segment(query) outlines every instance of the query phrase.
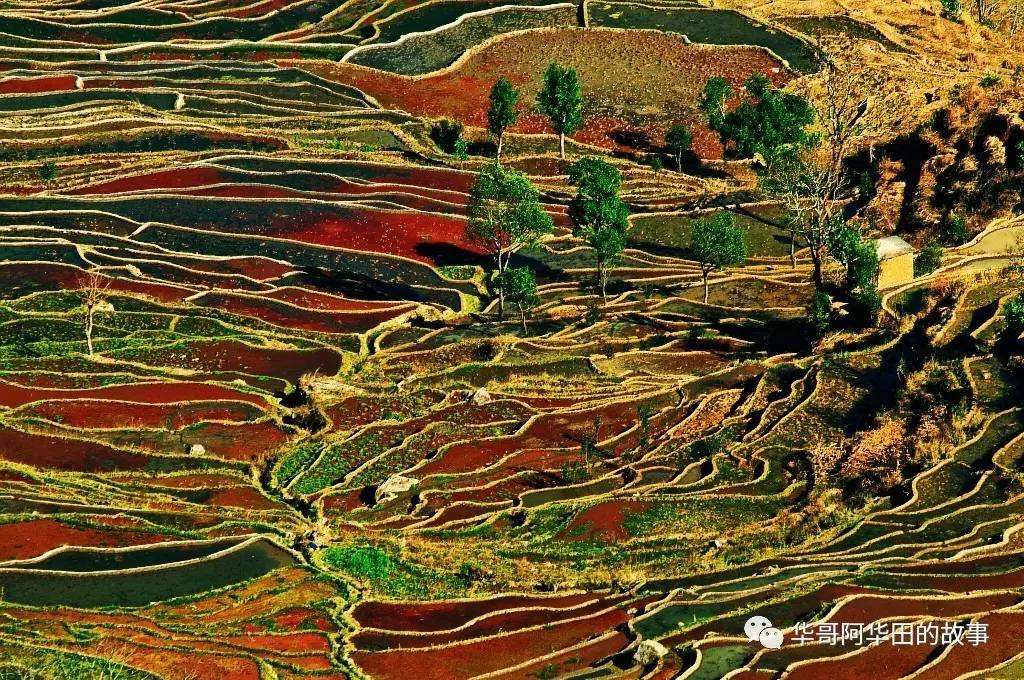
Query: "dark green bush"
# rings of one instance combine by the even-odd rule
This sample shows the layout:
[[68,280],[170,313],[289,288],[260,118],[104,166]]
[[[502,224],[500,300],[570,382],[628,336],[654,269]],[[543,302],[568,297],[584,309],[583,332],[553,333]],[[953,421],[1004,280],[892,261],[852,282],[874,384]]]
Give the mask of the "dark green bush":
[[832,312],[832,299],[828,294],[818,290],[814,295],[808,309],[808,319],[813,333],[816,337],[820,337],[827,330],[831,320]]
[[863,326],[872,326],[876,325],[881,311],[881,296],[877,289],[873,286],[867,286],[861,288],[854,297],[851,312],[858,323]]
[[1024,331],[1024,293],[1020,293],[1003,304],[1003,313],[1006,323],[1008,331],[1016,335]]
[[450,154],[454,153],[456,149],[456,143],[461,139],[464,128],[463,123],[446,119],[442,119],[433,125],[430,134],[431,138],[438,146],[443,151]]
[[960,214],[952,214],[945,224],[943,230],[943,239],[949,245],[954,246],[961,245],[969,240],[969,235],[966,217]]
[[942,254],[942,250],[941,245],[933,241],[931,242],[916,255],[914,262],[914,273],[915,277],[924,276],[929,274],[936,270],[940,266]]

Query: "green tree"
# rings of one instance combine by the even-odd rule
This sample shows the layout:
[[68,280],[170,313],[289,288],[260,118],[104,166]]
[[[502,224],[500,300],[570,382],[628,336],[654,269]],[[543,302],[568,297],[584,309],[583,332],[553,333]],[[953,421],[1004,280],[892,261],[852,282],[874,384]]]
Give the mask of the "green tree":
[[555,133],[559,135],[560,157],[565,159],[565,136],[572,134],[580,128],[583,122],[582,113],[583,98],[579,76],[576,70],[551,63],[545,71],[542,86],[537,95],[537,109],[549,118]]
[[691,251],[694,258],[700,264],[704,286],[704,303],[708,302],[709,293],[708,276],[713,271],[743,263],[747,253],[744,232],[735,226],[732,212],[720,211],[709,216],[696,220],[693,225],[691,235]]
[[828,234],[828,241],[827,246],[830,254],[846,268],[846,284],[849,289],[864,289],[876,285],[879,266],[879,261],[876,246],[871,242],[863,239],[859,230],[847,225],[840,225]]
[[739,157],[748,158],[759,154],[767,163],[783,148],[799,145],[810,145],[817,139],[808,129],[815,121],[816,113],[808,100],[800,95],[773,88],[767,76],[757,74],[748,79],[744,86],[745,98],[734,110],[725,111],[725,100],[732,91],[721,84],[724,79],[710,79],[705,88],[705,95],[701,105],[712,129],[718,133],[723,144]]
[[518,120],[519,114],[516,108],[521,95],[505,77],[500,77],[492,88],[490,94],[490,106],[488,112],[488,129],[497,139],[497,157],[500,158],[503,147],[503,139],[506,129]]
[[54,161],[48,160],[39,168],[39,177],[48,185],[54,181],[58,174],[58,167]]
[[606,288],[609,276],[609,267],[620,255],[625,246],[629,211],[619,196],[621,184],[621,175],[618,169],[604,160],[588,157],[575,162],[568,170],[569,181],[578,188],[577,193],[570,203],[569,214],[574,226],[574,235],[584,240],[594,253],[599,284],[603,300],[607,301]]
[[[539,193],[523,173],[504,167],[495,161],[483,167],[471,188],[468,202],[466,235],[468,240],[486,250],[494,258],[499,283],[508,265],[512,254],[522,248],[534,244],[544,235],[553,231],[553,220],[540,204]],[[503,288],[499,284],[499,318],[503,318],[505,301]]]
[[667,133],[665,138],[666,146],[675,158],[678,172],[682,172],[682,159],[684,154],[691,150],[693,141],[692,134],[688,128],[681,124],[674,124]]
[[727,79],[721,76],[715,76],[708,79],[706,83],[699,103],[699,107],[705,115],[709,122],[709,127],[716,132],[722,127],[727,111],[726,102],[734,96],[733,88]]
[[537,294],[537,284],[534,272],[528,267],[507,268],[497,282],[507,301],[517,306],[520,316],[523,332],[527,334],[526,311],[536,306],[539,301]]
[[455,142],[452,155],[460,162],[460,166],[462,166],[468,158],[468,144],[465,139],[460,138]]

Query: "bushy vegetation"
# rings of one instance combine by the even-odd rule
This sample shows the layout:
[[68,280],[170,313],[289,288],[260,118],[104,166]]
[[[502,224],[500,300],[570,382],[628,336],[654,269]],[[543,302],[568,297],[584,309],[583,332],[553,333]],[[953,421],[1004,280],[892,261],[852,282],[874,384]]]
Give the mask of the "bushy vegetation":
[[808,128],[815,122],[815,111],[807,99],[797,94],[773,88],[768,78],[762,75],[755,75],[744,84],[744,100],[730,111],[725,103],[735,95],[731,86],[722,76],[708,79],[700,105],[712,130],[718,133],[724,145],[738,157],[747,158],[757,155],[767,159],[772,158],[783,148],[795,145],[806,145],[814,139]]
[[456,150],[456,145],[462,138],[464,126],[461,122],[448,119],[443,119],[436,122],[431,129],[430,133],[431,137],[441,150],[450,154],[454,154]]
[[938,269],[941,263],[942,253],[942,248],[940,244],[933,241],[927,244],[916,256],[914,262],[914,276],[924,276],[933,272]]

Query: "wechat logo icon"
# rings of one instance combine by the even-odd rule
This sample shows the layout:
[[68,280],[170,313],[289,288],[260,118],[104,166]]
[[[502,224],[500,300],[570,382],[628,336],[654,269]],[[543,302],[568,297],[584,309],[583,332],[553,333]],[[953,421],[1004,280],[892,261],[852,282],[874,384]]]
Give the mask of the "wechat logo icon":
[[762,616],[753,616],[747,620],[744,626],[744,631],[748,639],[752,642],[759,642],[765,649],[778,649],[782,646],[784,639],[782,631],[774,627],[770,620]]

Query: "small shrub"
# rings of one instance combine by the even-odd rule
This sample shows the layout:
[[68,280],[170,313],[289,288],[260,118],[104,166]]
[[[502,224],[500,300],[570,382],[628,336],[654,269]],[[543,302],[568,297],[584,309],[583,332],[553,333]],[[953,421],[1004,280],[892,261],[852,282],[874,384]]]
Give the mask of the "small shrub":
[[857,179],[857,187],[862,198],[869,198],[875,195],[878,178],[878,174],[876,169],[872,167],[867,169],[860,173]]
[[1008,330],[1016,335],[1024,331],[1024,293],[1020,293],[1006,302],[1003,307],[1003,313]]
[[858,323],[864,326],[873,326],[877,324],[878,318],[881,311],[882,301],[881,295],[875,286],[865,286],[858,291],[854,298],[853,312]]
[[960,214],[955,214],[950,216],[943,229],[943,239],[948,245],[957,246],[967,242],[969,235],[966,217]]
[[45,162],[39,169],[39,175],[42,180],[48,184],[54,181],[58,174],[58,167],[54,161],[50,160]]
[[465,162],[468,158],[468,145],[465,139],[460,138],[455,141],[453,147],[453,151],[452,153],[455,158],[461,162]]
[[927,275],[935,271],[940,266],[942,254],[942,247],[937,243],[932,241],[919,252],[915,258],[914,263],[914,276],[918,277]]
[[455,152],[457,142],[461,139],[464,128],[463,123],[447,119],[443,119],[434,124],[430,133],[431,138],[438,146],[443,151],[450,154]]
[[990,88],[995,86],[999,84],[1001,80],[1000,76],[993,74],[988,74],[979,81],[979,85],[984,88]]
[[941,0],[942,10],[942,15],[946,18],[955,21],[959,21],[962,15],[963,9],[961,0]]
[[830,324],[832,313],[832,299],[828,294],[818,290],[813,297],[808,309],[808,320],[815,336],[819,337],[824,334]]
[[565,483],[569,485],[579,484],[589,479],[589,473],[582,461],[571,461],[564,464],[560,471],[560,475]]
[[663,162],[660,156],[655,155],[651,158],[650,162],[650,166],[654,174],[656,175],[662,171],[664,167]]

